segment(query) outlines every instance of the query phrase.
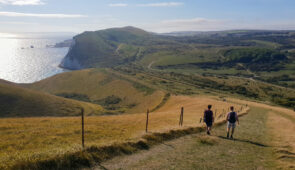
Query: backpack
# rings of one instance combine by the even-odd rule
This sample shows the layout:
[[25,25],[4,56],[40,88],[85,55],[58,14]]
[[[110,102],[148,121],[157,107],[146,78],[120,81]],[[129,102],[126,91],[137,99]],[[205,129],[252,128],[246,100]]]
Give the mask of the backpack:
[[212,122],[213,116],[213,112],[211,110],[207,110],[205,111],[204,122]]
[[235,123],[236,121],[236,113],[234,112],[230,112],[229,119],[227,120],[231,123]]

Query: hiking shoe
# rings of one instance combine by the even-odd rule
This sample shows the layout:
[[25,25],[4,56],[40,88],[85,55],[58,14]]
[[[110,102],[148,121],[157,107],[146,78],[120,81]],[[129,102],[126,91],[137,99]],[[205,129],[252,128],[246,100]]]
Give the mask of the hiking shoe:
[[229,133],[227,133],[227,138],[229,138]]
[[208,130],[208,135],[212,135],[211,134]]
[[233,138],[232,134],[230,138],[233,139]]
[[207,131],[207,135],[210,135],[210,133],[211,132]]

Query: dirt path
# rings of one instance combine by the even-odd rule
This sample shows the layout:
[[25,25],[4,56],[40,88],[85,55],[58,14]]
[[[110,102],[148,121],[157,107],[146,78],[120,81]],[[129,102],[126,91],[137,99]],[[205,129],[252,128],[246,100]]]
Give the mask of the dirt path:
[[278,161],[280,169],[295,169],[295,120],[287,116],[283,113],[274,111],[270,111],[272,112],[269,112],[268,125],[274,138],[273,138],[272,142],[275,147],[276,159]]
[[148,69],[151,69],[152,65],[156,62],[154,61],[153,61],[148,65]]
[[[143,151],[133,155],[118,157],[103,163],[93,168],[94,169],[250,169],[276,169],[277,167],[275,155],[273,153],[275,148],[272,141],[271,134],[267,126],[269,110],[255,107],[253,107],[249,114],[241,118],[241,125],[237,127],[237,130],[235,136],[235,140],[229,140],[225,138],[225,125],[214,129],[212,136],[208,136],[203,133],[201,134],[192,135],[170,141],[154,147],[147,151]],[[292,168],[290,164],[289,168]]]

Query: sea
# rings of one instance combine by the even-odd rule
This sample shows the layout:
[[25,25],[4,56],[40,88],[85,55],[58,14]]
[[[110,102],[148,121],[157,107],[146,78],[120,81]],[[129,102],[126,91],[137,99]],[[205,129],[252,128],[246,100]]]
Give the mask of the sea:
[[60,48],[53,48],[54,44],[70,39],[75,35],[72,33],[14,33],[0,33],[0,78],[5,80],[17,83],[32,83],[69,70],[63,69],[58,66],[67,53],[69,49],[68,47]]

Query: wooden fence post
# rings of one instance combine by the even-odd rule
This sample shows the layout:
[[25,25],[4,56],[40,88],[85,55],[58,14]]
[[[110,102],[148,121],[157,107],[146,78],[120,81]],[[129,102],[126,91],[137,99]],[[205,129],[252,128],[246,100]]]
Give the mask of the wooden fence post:
[[183,115],[184,109],[185,108],[181,107],[181,111],[180,115],[179,126],[182,126],[183,124]]
[[84,145],[85,147],[84,142],[84,108],[82,108],[81,111],[81,115],[82,123],[81,121],[82,125],[82,147],[84,150]]
[[146,134],[148,132],[148,128],[149,118],[149,109],[147,109],[147,113],[146,122]]
[[181,108],[182,117],[182,121],[181,125],[183,125],[184,112],[184,107]]

